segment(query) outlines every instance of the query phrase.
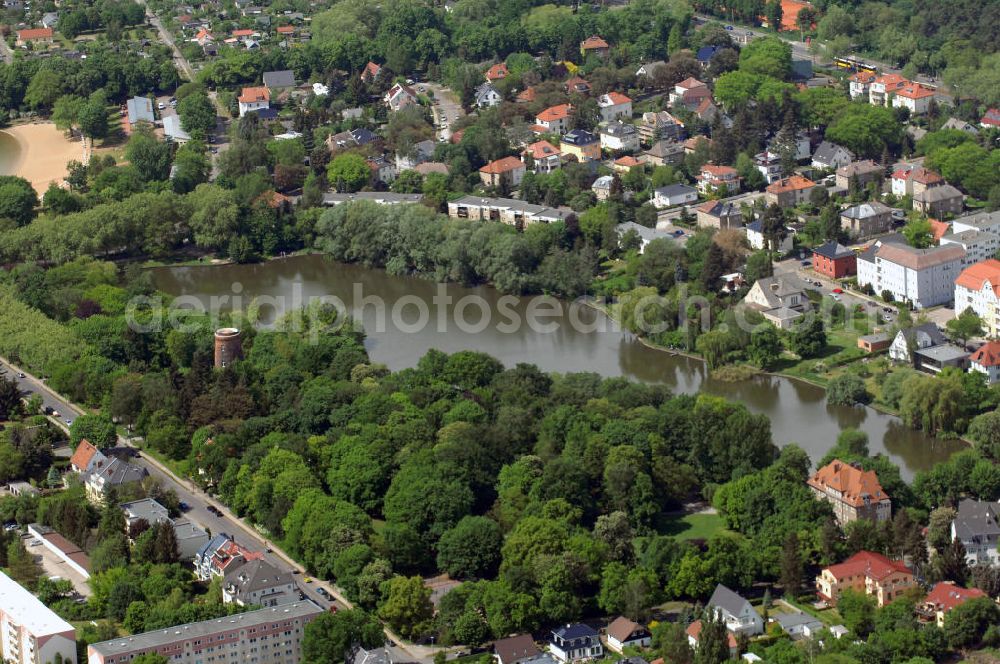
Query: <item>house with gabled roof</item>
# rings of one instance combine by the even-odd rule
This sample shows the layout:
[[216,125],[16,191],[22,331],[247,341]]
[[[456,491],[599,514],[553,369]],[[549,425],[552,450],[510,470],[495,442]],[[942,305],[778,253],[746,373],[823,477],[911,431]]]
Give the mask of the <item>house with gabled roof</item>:
[[240,117],[244,117],[249,112],[254,112],[262,110],[266,110],[270,108],[270,92],[267,87],[260,86],[254,87],[244,87],[238,100]]
[[871,201],[851,206],[841,211],[840,216],[841,228],[855,239],[865,239],[891,231],[893,226],[892,209],[879,201]]
[[497,106],[502,100],[501,95],[490,82],[486,82],[477,87],[474,94],[475,105],[480,108]]
[[742,211],[738,204],[719,200],[710,200],[698,206],[696,210],[697,225],[701,228],[714,228],[718,229],[741,228],[743,224]]
[[926,114],[935,95],[934,90],[928,88],[914,83],[909,83],[896,91],[895,95],[891,98],[891,105],[895,108],[906,108],[910,111],[911,115],[917,115]]
[[479,169],[480,176],[484,185],[488,187],[499,187],[505,185],[509,187],[515,187],[520,184],[526,171],[524,163],[516,157],[508,156],[489,163]]
[[913,208],[928,216],[940,219],[948,215],[956,215],[962,212],[964,208],[964,196],[961,191],[949,184],[944,184],[926,189],[913,196]]
[[585,58],[590,55],[595,55],[602,58],[608,57],[610,53],[610,47],[607,41],[597,35],[593,35],[582,41],[580,45],[581,55]]
[[849,149],[832,142],[824,140],[817,147],[813,154],[811,164],[814,168],[827,169],[835,169],[846,165],[854,161],[855,157],[854,153]]
[[143,480],[149,474],[145,469],[118,458],[112,458],[109,462],[86,473],[84,483],[88,500],[96,505],[103,504],[112,491]]
[[845,247],[835,240],[831,240],[813,249],[812,266],[814,271],[831,279],[839,279],[853,276],[856,272],[856,254],[850,249]]
[[838,523],[842,525],[861,519],[866,519],[877,522],[886,521],[891,518],[891,499],[882,487],[875,471],[867,471],[838,459],[817,470],[809,479],[807,484],[816,497],[831,504]]
[[550,653],[560,662],[564,663],[601,658],[604,652],[599,633],[591,627],[583,623],[575,623],[561,626],[552,631],[549,646]]
[[991,340],[985,343],[976,350],[969,358],[969,372],[977,372],[986,376],[986,382],[991,385],[1000,381],[1000,342]]
[[651,633],[647,628],[623,616],[619,616],[606,627],[607,648],[622,655],[626,647],[644,648],[651,645]]
[[760,614],[755,611],[750,603],[742,596],[722,584],[718,584],[707,604],[707,608],[712,611],[725,622],[727,630],[735,634],[744,634],[751,636],[763,633],[764,629],[764,621]]
[[[700,635],[703,628],[703,621],[700,619],[692,622],[685,630],[689,644],[692,649],[697,650],[700,642]],[[735,635],[727,630],[727,643],[731,659],[739,653],[738,643]]]
[[711,92],[706,84],[694,78],[690,77],[676,84],[673,90],[669,95],[669,102],[672,107],[681,106],[690,110],[698,108],[701,103],[706,99],[711,100],[712,95]]
[[985,129],[994,128],[1000,128],[1000,108],[989,108],[980,121],[980,127]]
[[381,71],[381,66],[369,60],[360,74],[360,78],[362,82],[369,84],[376,79]]
[[533,169],[535,173],[549,173],[561,167],[561,151],[546,140],[541,140],[529,144],[525,149],[523,155],[530,155],[533,162]]
[[494,656],[497,664],[524,664],[528,662],[533,662],[542,655],[530,634],[521,634],[496,640],[494,644]]
[[734,168],[727,166],[717,165],[710,162],[703,165],[696,179],[698,188],[702,192],[707,194],[718,191],[724,188],[726,193],[730,195],[739,193],[741,180],[738,171]]
[[508,68],[505,62],[501,62],[491,66],[485,73],[485,78],[487,82],[491,83],[505,79],[509,73]]
[[402,84],[396,84],[384,95],[384,102],[391,111],[395,112],[418,103],[418,95],[409,86]]
[[869,100],[870,96],[869,92],[872,82],[878,77],[875,73],[867,71],[859,71],[849,77],[849,94],[852,99],[860,99]]
[[809,302],[805,292],[805,285],[792,273],[761,278],[754,283],[744,298],[743,303],[761,314],[766,320],[779,329],[791,329],[804,314]]
[[86,439],[82,439],[71,457],[70,462],[71,468],[74,472],[81,473],[85,473],[103,466],[108,462],[108,458]]
[[548,132],[562,134],[568,129],[573,109],[572,104],[560,104],[546,108],[537,114],[535,119],[535,123],[537,127],[541,128],[541,132]]
[[563,85],[564,90],[569,94],[577,94],[586,95],[590,93],[591,87],[588,81],[579,75],[574,75],[565,81]]
[[610,122],[617,119],[630,119],[632,116],[632,100],[627,96],[618,92],[612,91],[598,97],[598,105],[603,122]]
[[899,167],[891,174],[891,190],[894,195],[899,197],[917,194],[931,187],[945,184],[945,180],[940,174],[920,166],[908,164]]
[[963,588],[950,581],[943,581],[937,583],[920,603],[916,607],[917,618],[924,622],[934,622],[939,628],[943,628],[946,614],[969,600],[987,596],[987,594],[978,588]]
[[954,520],[951,525],[951,540],[960,540],[966,550],[966,560],[969,565],[983,564],[996,566],[1000,564],[1000,553],[997,548],[1000,543],[1000,503],[964,498],[959,502]]
[[878,607],[883,607],[899,597],[915,586],[914,573],[901,561],[892,560],[881,554],[862,550],[841,563],[824,568],[815,581],[817,594],[822,600],[835,605],[844,591],[849,589],[864,593],[874,598]]
[[225,573],[222,589],[223,602],[227,604],[233,603],[239,606],[255,606],[269,607],[298,601],[298,588],[291,573],[286,570],[280,570],[266,560],[256,559],[229,570]]
[[872,105],[883,106],[887,107],[891,105],[893,96],[900,90],[910,85],[910,81],[898,74],[890,74],[881,75],[872,80],[869,89],[869,101]]

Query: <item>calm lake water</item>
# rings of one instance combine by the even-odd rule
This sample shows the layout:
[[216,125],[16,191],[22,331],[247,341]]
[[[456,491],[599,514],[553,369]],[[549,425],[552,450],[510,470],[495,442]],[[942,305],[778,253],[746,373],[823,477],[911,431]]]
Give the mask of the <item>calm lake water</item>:
[[[364,323],[370,357],[394,370],[412,366],[432,347],[449,353],[471,349],[492,354],[509,367],[520,362],[531,363],[548,372],[593,371],[605,376],[624,376],[640,381],[665,384],[677,393],[706,392],[745,404],[751,411],[766,414],[771,420],[774,441],[779,445],[798,443],[817,461],[834,443],[841,429],[854,426],[869,433],[871,451],[889,454],[908,480],[918,470],[927,469],[965,446],[958,441],[938,441],[902,425],[898,419],[871,409],[828,406],[823,389],[801,382],[769,375],[735,383],[712,380],[702,362],[646,347],[599,312],[578,304],[502,296],[490,287],[466,288],[407,277],[392,277],[379,270],[337,263],[317,255],[273,261],[264,264],[158,268],[154,270],[156,286],[165,293],[193,298],[210,308],[212,298],[237,297],[236,307],[243,309],[256,297],[264,321],[319,296],[334,296],[357,319]],[[531,313],[536,325],[514,324],[513,320],[526,321]],[[219,309],[228,310],[234,302],[219,299]],[[385,303],[380,311],[374,301]]]

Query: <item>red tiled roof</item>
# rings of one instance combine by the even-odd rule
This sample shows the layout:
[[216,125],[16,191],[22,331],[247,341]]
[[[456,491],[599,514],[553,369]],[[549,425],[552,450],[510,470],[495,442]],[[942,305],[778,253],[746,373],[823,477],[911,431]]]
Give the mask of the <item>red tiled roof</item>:
[[983,124],[1000,127],[1000,109],[990,107],[984,115],[980,122]]
[[464,136],[465,129],[461,129],[456,131],[451,134],[450,141],[453,144],[459,144]]
[[[696,620],[686,628],[686,634],[691,637],[697,642],[702,630],[702,620]],[[728,646],[731,650],[737,648],[738,646],[736,639],[732,632],[727,630]]]
[[613,165],[620,166],[630,168],[637,166],[641,164],[636,158],[630,155],[626,155],[615,160]]
[[625,95],[615,91],[611,91],[605,95],[612,104],[617,105],[628,103],[631,103],[631,99]]
[[974,291],[980,291],[987,282],[991,285],[995,296],[1000,297],[1000,261],[993,259],[988,259],[967,267],[963,270],[955,281],[955,285]]
[[507,65],[503,62],[495,64],[488,69],[486,73],[486,78],[489,80],[500,80],[506,78],[508,71]]
[[837,579],[862,575],[876,580],[880,580],[896,572],[912,575],[912,571],[900,561],[894,561],[881,554],[867,551],[861,551],[841,563],[824,568]]
[[678,83],[674,86],[677,87],[688,90],[693,89],[699,87],[707,87],[706,84],[692,77],[690,77]]
[[950,232],[952,224],[934,219],[928,219],[932,229],[932,237],[935,243],[939,242],[942,237]]
[[368,61],[363,70],[362,75],[361,73],[362,78],[369,76],[373,78],[377,76],[381,70],[381,66],[371,61]]
[[770,193],[778,194],[787,192],[807,189],[815,186],[814,182],[800,175],[794,175],[778,180],[767,187],[766,191]]
[[489,174],[503,174],[520,168],[524,168],[524,164],[517,158],[512,156],[508,156],[491,162],[479,169],[479,172]]
[[287,25],[285,26],[280,26],[276,28],[277,33],[282,34],[293,34],[295,29],[294,26]]
[[82,470],[86,470],[94,455],[98,452],[97,448],[86,439],[82,439],[71,457],[71,465]]
[[581,44],[581,49],[585,51],[587,50],[608,49],[609,45],[604,39],[599,36],[595,35],[584,40]]
[[24,41],[39,39],[51,39],[53,36],[53,28],[42,27],[44,28],[35,28],[20,30],[17,33],[18,39]]
[[540,140],[528,145],[525,151],[530,154],[531,154],[534,159],[544,159],[554,155],[560,154],[559,149],[554,146],[549,142],[545,140]]
[[910,81],[898,74],[884,74],[877,77],[874,82],[884,85],[886,91],[894,91],[911,84]]
[[252,36],[254,31],[250,29],[241,29],[232,31],[232,36],[237,37]]
[[516,97],[517,101],[524,102],[531,102],[535,100],[536,96],[536,90],[535,86],[530,86],[521,92]]
[[551,122],[560,120],[569,116],[572,111],[572,104],[561,104],[544,109],[538,114],[536,118],[538,122]]
[[864,471],[842,461],[836,459],[820,469],[807,481],[809,485],[821,490],[829,488],[842,494],[840,500],[856,507],[864,506],[868,502],[877,502],[890,499],[880,485],[877,475],[874,471]]
[[984,367],[1000,366],[1000,342],[996,341],[989,341],[976,350],[970,357],[970,361]]
[[573,76],[564,83],[565,88],[570,91],[579,91],[581,92],[590,90],[590,83],[580,76]]
[[896,91],[898,96],[916,100],[934,96],[934,91],[919,85],[913,84],[912,83]]
[[708,173],[715,178],[720,178],[729,175],[735,175],[739,172],[732,167],[709,164],[704,164],[701,169],[702,173]]
[[953,609],[969,600],[987,596],[985,592],[977,588],[962,588],[955,585],[951,582],[939,582],[932,589],[923,601],[923,605],[929,605],[938,611],[947,612]]
[[257,87],[244,87],[239,98],[239,102],[246,103],[250,103],[270,100],[270,93],[267,87],[259,86]]
[[876,76],[873,72],[865,71],[859,71],[852,75],[850,78],[852,81],[864,84],[869,84],[875,80]]

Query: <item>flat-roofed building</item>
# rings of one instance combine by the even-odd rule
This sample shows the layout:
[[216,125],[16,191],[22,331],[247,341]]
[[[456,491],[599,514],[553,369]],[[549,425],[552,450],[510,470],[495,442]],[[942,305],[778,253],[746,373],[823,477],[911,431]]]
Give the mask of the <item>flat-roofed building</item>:
[[48,664],[60,656],[65,664],[77,664],[75,628],[52,611],[30,592],[0,571],[0,658],[6,664]]

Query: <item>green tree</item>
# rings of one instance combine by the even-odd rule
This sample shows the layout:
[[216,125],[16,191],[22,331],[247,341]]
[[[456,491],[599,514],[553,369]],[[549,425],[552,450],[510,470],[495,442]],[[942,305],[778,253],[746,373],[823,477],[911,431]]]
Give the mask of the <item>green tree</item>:
[[18,226],[24,226],[35,218],[35,209],[39,203],[37,194],[29,182],[23,178],[15,176],[0,176],[0,218],[10,219]]
[[746,350],[747,358],[757,367],[766,370],[772,368],[779,358],[783,349],[778,333],[772,326],[767,326],[753,332]]
[[32,77],[24,93],[24,103],[35,109],[51,109],[63,91],[63,77],[51,68],[42,66]]
[[207,182],[211,173],[211,163],[208,157],[206,146],[199,141],[192,140],[179,147],[174,156],[174,174],[172,179],[174,190],[178,193],[187,193],[192,191],[200,184]]
[[1000,621],[1000,609],[988,596],[970,600],[954,608],[945,615],[944,633],[950,646],[956,649],[971,649],[978,646],[987,632],[988,627],[997,625]]
[[857,403],[867,403],[870,398],[863,380],[855,374],[843,373],[830,381],[827,390],[827,402],[836,405],[853,405]]
[[396,576],[389,581],[385,601],[379,611],[379,616],[384,620],[396,631],[406,638],[412,638],[426,632],[430,627],[430,622],[433,616],[433,607],[430,601],[431,590],[425,586],[421,577],[417,576],[410,577]]
[[979,337],[983,335],[984,331],[981,318],[976,314],[974,310],[970,307],[961,312],[957,317],[947,321],[946,326],[950,336],[955,340],[964,345],[967,340],[974,337]]
[[80,128],[84,135],[92,139],[101,139],[107,136],[109,131],[108,112],[104,102],[99,99],[91,99],[84,103],[80,108],[77,118]]
[[843,591],[838,599],[837,607],[846,627],[856,636],[860,638],[865,638],[874,630],[875,624],[876,607],[875,600],[863,592],[848,589]]
[[377,620],[369,614],[359,609],[352,609],[319,615],[305,627],[302,643],[303,664],[335,664],[347,661],[348,654],[356,646],[368,649],[379,647],[385,642],[385,636]]
[[66,130],[70,130],[76,127],[78,123],[79,112],[82,106],[85,102],[83,98],[75,95],[63,95],[56,100],[52,110],[51,119],[59,129]]
[[139,126],[134,129],[126,146],[125,157],[137,170],[141,177],[147,181],[164,181],[169,177],[171,161],[171,146],[158,140],[149,126]]
[[913,217],[903,227],[902,232],[909,245],[915,248],[926,248],[931,245],[933,238],[933,231],[929,221],[925,218],[921,217]]
[[339,192],[356,192],[368,183],[371,177],[371,172],[364,158],[358,153],[344,153],[334,158],[327,167],[327,177],[333,187]]
[[500,563],[500,549],[503,538],[500,526],[494,521],[485,517],[467,516],[459,521],[456,526],[443,534],[438,544],[438,567],[454,578],[464,579],[471,578],[491,578],[495,575]]
[[106,416],[85,414],[76,418],[70,427],[70,442],[74,446],[85,438],[96,447],[102,449],[113,447],[117,441],[117,435],[113,422]]
[[713,612],[706,612],[701,619],[702,627],[694,657],[694,664],[722,664],[730,659],[730,653],[728,640],[729,635],[721,615],[711,615]]
[[814,317],[813,319],[798,326],[791,334],[789,340],[789,347],[795,353],[804,358],[816,357],[823,352],[827,345],[827,340],[825,328],[821,319]]
[[183,130],[196,140],[205,140],[216,127],[216,110],[206,94],[200,91],[187,95],[177,103],[177,110]]
[[797,533],[792,532],[787,535],[783,544],[780,565],[780,581],[786,594],[794,598],[801,590],[804,575],[803,562]]

